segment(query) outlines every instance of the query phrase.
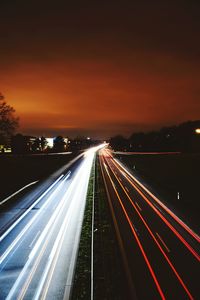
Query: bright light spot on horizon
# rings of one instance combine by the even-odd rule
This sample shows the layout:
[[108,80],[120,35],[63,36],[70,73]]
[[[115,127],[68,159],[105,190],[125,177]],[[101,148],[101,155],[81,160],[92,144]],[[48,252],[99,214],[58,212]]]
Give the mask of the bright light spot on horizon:
[[95,146],[91,148],[86,151],[85,150],[84,156],[87,157],[91,155],[93,155],[94,157],[95,152],[96,152],[101,149],[105,147],[107,145],[105,144],[101,144],[97,146]]
[[200,134],[200,128],[196,128],[198,129],[195,129],[195,132],[198,134]]

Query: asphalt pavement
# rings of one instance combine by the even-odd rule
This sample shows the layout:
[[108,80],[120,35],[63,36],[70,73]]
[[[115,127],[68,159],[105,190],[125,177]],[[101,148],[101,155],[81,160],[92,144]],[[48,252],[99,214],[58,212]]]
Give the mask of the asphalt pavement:
[[95,153],[98,148],[92,148],[84,153],[80,159],[76,160],[56,178],[43,190],[43,193],[38,196],[36,191],[29,197],[28,193],[22,200],[18,199],[15,205],[4,209],[3,227],[1,227],[0,244],[0,299],[61,299],[69,299],[71,291],[76,260],[81,231],[89,179]]
[[127,278],[134,299],[200,299],[200,294],[199,280],[200,276],[200,249],[199,244],[200,240],[199,236],[172,211],[167,207],[146,188],[145,185],[136,178],[128,171],[124,165],[113,157],[111,152],[107,149],[100,150],[100,160],[101,168],[106,188],[114,218],[117,223],[117,236],[120,236],[120,241],[123,245],[122,249],[122,254],[126,263],[124,274]]

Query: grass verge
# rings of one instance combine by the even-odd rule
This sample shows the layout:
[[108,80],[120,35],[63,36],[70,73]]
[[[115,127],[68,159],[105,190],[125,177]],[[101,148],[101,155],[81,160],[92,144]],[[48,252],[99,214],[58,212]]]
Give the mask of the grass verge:
[[89,181],[87,196],[85,211],[81,235],[79,247],[76,268],[74,278],[73,288],[71,298],[73,300],[81,299],[86,300],[90,299],[91,283],[91,238],[92,218],[93,196],[93,188],[95,177],[95,159],[94,161]]
[[54,154],[56,155],[31,155],[33,156],[25,155],[0,155],[0,166],[1,180],[0,199],[6,198],[6,197],[15,192],[19,189],[33,181],[42,180],[46,178],[74,158],[75,156],[74,154],[70,154],[64,155]]
[[[135,154],[130,156],[122,155],[116,155],[116,157],[130,169],[130,171],[151,189],[153,193],[159,197],[173,210],[195,230],[199,233],[199,217],[200,203],[199,180],[200,158],[200,154],[177,154],[165,155]],[[179,191],[180,198],[177,197]]]
[[95,227],[97,230],[94,236],[94,300],[100,300],[104,299],[109,300],[116,300],[129,299],[126,297],[128,289],[126,280],[126,276],[124,274],[124,269],[116,235],[108,201],[104,183],[100,167],[99,158],[96,164],[96,185],[95,208]]
[[[124,299],[124,295],[126,294],[126,283],[123,274],[124,274],[122,262],[114,227],[110,211],[101,171],[98,157],[92,170],[88,189],[87,200],[79,249],[77,263],[71,300],[75,300],[79,299],[88,300],[91,298],[91,241],[92,211],[93,191],[94,177],[95,179],[94,212],[94,272],[94,300],[119,300]],[[95,171],[95,177],[94,174],[94,169]]]

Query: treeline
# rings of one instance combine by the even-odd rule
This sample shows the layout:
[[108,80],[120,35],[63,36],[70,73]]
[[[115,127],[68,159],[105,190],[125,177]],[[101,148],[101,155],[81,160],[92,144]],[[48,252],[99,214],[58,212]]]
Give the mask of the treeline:
[[200,152],[200,120],[195,121],[189,121],[181,124],[177,126],[164,127],[158,131],[153,131],[145,133],[141,132],[133,133],[128,139],[120,135],[115,136],[110,139],[110,146],[116,151],[144,152],[164,152],[168,151],[173,152]]
[[19,119],[15,116],[15,112],[14,108],[7,104],[4,97],[0,92],[0,153],[10,152],[18,154],[34,153],[65,152],[67,151],[72,152],[80,151],[84,149],[88,148],[93,145],[100,143],[100,141],[93,140],[88,137],[78,137],[74,139],[70,139],[66,137],[59,135],[54,138],[38,137],[23,135],[19,133],[15,134],[18,128],[19,124]]
[[10,142],[11,152],[16,154],[37,153],[47,153],[70,152],[74,152],[83,150],[99,143],[99,141],[93,140],[89,138],[83,137],[78,137],[73,139],[65,138],[64,137],[60,135],[54,138],[46,138],[43,136],[41,137],[27,136],[20,134],[16,134],[11,137]]

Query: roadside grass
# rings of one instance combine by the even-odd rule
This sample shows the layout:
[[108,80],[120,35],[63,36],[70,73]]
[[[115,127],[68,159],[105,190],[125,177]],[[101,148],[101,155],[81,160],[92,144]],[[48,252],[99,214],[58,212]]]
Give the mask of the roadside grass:
[[[181,217],[198,232],[200,231],[199,215],[200,207],[200,192],[199,187],[200,171],[200,154],[185,154],[155,155],[136,154],[132,155],[116,155],[116,157],[130,169],[132,173],[139,178],[150,187],[153,192],[158,196]],[[179,200],[178,197],[178,191],[179,193]]]
[[73,154],[61,155],[45,155],[41,156],[37,155],[32,156],[20,155],[11,156],[7,155],[0,155],[0,179],[1,177],[0,184],[1,187],[0,192],[0,200],[8,196],[24,186],[28,184],[33,181],[42,180],[46,178],[61,167],[69,162],[74,156]]
[[102,175],[100,166],[99,159],[97,159],[96,168],[97,172],[96,181],[95,213],[95,227],[97,230],[94,236],[94,290],[95,300],[116,300],[129,299],[127,295],[128,291],[128,286],[121,255],[115,231],[114,224],[112,218],[108,201],[105,187]]
[[92,170],[89,183],[86,207],[81,236],[75,273],[71,300],[76,300],[80,299],[87,300],[91,299],[91,242],[92,210],[93,193],[94,173],[95,168],[95,183],[94,208],[94,300],[122,300],[126,294],[126,285],[121,257],[119,250],[118,243],[116,238],[115,231],[109,207],[106,193],[99,163],[98,156]]
[[72,292],[71,299],[74,300],[81,299],[88,300],[90,299],[91,283],[91,239],[92,217],[93,195],[93,188],[95,177],[95,159],[92,168],[88,187],[86,204],[85,211],[82,228],[80,241],[75,272]]

